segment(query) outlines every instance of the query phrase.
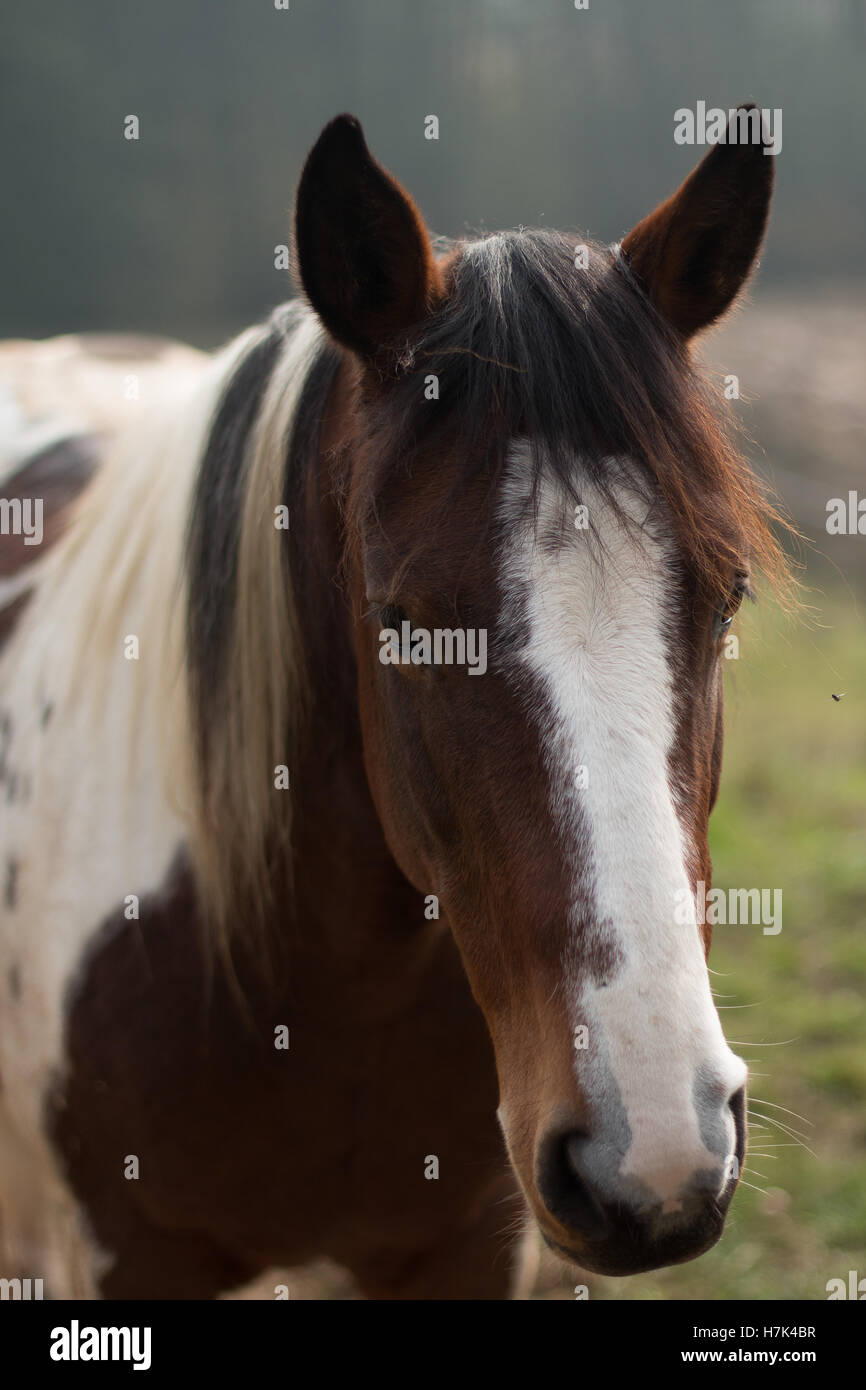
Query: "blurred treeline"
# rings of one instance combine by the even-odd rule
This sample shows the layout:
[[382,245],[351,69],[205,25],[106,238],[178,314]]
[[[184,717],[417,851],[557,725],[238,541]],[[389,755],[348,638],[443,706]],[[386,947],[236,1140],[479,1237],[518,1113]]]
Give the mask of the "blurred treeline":
[[[435,230],[449,234],[523,223],[575,227],[607,241],[620,235],[686,174],[702,151],[675,146],[673,112],[700,100],[727,108],[747,99],[784,111],[778,194],[761,284],[794,287],[862,279],[866,221],[864,165],[866,17],[865,0],[592,0],[583,12],[570,0],[290,0],[286,11],[270,0],[2,0],[0,87],[2,303],[1,335],[40,335],[77,328],[145,329],[213,342],[287,297],[285,273],[274,269],[274,246],[288,240],[289,210],[302,159],[326,119],[345,109],[360,115],[375,153],[410,187]],[[424,117],[434,113],[440,120],[439,142],[424,139]],[[140,118],[140,140],[124,139],[124,117]]]

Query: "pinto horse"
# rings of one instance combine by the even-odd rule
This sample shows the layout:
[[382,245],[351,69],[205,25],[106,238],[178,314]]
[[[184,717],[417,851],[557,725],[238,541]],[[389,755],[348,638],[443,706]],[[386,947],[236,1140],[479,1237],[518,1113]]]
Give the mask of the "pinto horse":
[[[434,243],[408,194],[371,156],[357,119],[338,116],[308,155],[295,204],[296,261],[304,295],[211,357],[176,346],[111,340],[11,347],[2,367],[4,529],[11,533],[23,498],[45,503],[44,541],[3,536],[4,647],[0,672],[0,1192],[3,1275],[35,1274],[56,1297],[203,1298],[236,1288],[265,1270],[330,1257],[372,1298],[499,1298],[515,1294],[537,1228],[555,1250],[590,1270],[622,1276],[697,1257],[719,1238],[744,1159],[746,1066],[727,1046],[710,991],[695,885],[710,882],[707,821],[718,791],[722,751],[721,641],[754,571],[781,562],[766,500],[722,427],[689,345],[732,304],[755,262],[766,224],[774,164],[759,144],[717,144],[678,191],[611,248],[538,229]],[[461,660],[467,634],[484,635],[486,665]]]

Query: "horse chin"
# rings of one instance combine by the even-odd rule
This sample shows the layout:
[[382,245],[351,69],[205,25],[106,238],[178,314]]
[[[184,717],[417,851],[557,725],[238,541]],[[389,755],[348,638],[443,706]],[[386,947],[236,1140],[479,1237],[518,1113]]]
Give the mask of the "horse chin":
[[542,1240],[559,1257],[593,1274],[611,1277],[624,1277],[651,1272],[658,1269],[688,1262],[703,1255],[719,1241],[725,1225],[725,1211],[721,1209],[705,1218],[698,1230],[691,1227],[675,1231],[658,1240],[634,1232],[599,1241],[579,1241],[571,1245],[554,1238],[540,1225]]

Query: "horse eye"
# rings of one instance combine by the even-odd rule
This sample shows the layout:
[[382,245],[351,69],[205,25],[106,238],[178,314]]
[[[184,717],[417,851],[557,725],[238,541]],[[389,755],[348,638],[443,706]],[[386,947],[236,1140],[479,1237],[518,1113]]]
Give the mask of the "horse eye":
[[750,596],[747,576],[743,575],[738,577],[727,599],[717,614],[714,623],[714,640],[722,637],[729,631],[736,613],[740,607],[744,596]]
[[401,606],[393,604],[385,604],[378,608],[378,619],[383,629],[400,629],[403,622],[409,621],[407,613]]

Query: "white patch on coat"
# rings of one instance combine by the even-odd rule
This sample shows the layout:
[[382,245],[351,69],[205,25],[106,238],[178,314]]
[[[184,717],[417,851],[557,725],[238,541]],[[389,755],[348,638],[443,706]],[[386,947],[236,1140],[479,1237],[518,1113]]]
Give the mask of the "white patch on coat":
[[[44,1108],[53,1083],[63,1075],[65,998],[93,935],[129,893],[143,896],[161,885],[186,835],[184,773],[176,751],[189,744],[183,661],[183,566],[188,510],[203,442],[225,381],[263,330],[246,333],[213,359],[191,352],[162,379],[159,398],[130,407],[129,422],[79,503],[70,532],[40,561],[36,590],[0,661],[0,712],[12,722],[7,764],[30,794],[0,799],[0,1251],[3,1273],[23,1265],[46,1279],[53,1297],[78,1297],[92,1292],[100,1261],[46,1140]],[[10,863],[15,865],[15,904],[5,902],[3,888]],[[123,640],[131,633],[139,637],[139,660],[126,660]],[[17,1000],[6,984],[13,969],[21,990]]]
[[[575,1025],[587,1024],[590,1044],[579,1077],[592,1109],[591,1139],[606,1158],[591,1175],[614,1198],[623,1179],[638,1179],[668,1211],[678,1209],[677,1191],[699,1170],[720,1170],[720,1157],[705,1146],[694,1098],[699,1069],[717,1079],[724,1098],[712,1122],[724,1126],[730,1153],[736,1141],[726,1099],[746,1081],[746,1066],[727,1046],[713,1002],[696,919],[677,923],[675,905],[691,895],[686,866],[686,846],[670,783],[669,758],[675,731],[671,675],[662,622],[671,605],[670,546],[657,522],[647,527],[648,505],[628,483],[628,469],[611,461],[618,502],[637,524],[627,530],[599,491],[587,485],[580,493],[597,536],[574,527],[571,507],[552,476],[542,484],[536,524],[523,505],[531,471],[527,443],[513,445],[502,505],[510,541],[501,566],[507,618],[524,617],[529,635],[518,659],[546,694],[553,713],[543,731],[554,816],[574,850],[575,867],[588,851],[591,863],[589,898],[597,922],[609,923],[624,958],[605,984],[572,978],[566,982]],[[573,931],[580,930],[577,891],[572,911]],[[628,1128],[617,1121],[616,1091]],[[565,542],[557,549],[543,539],[559,535]]]

